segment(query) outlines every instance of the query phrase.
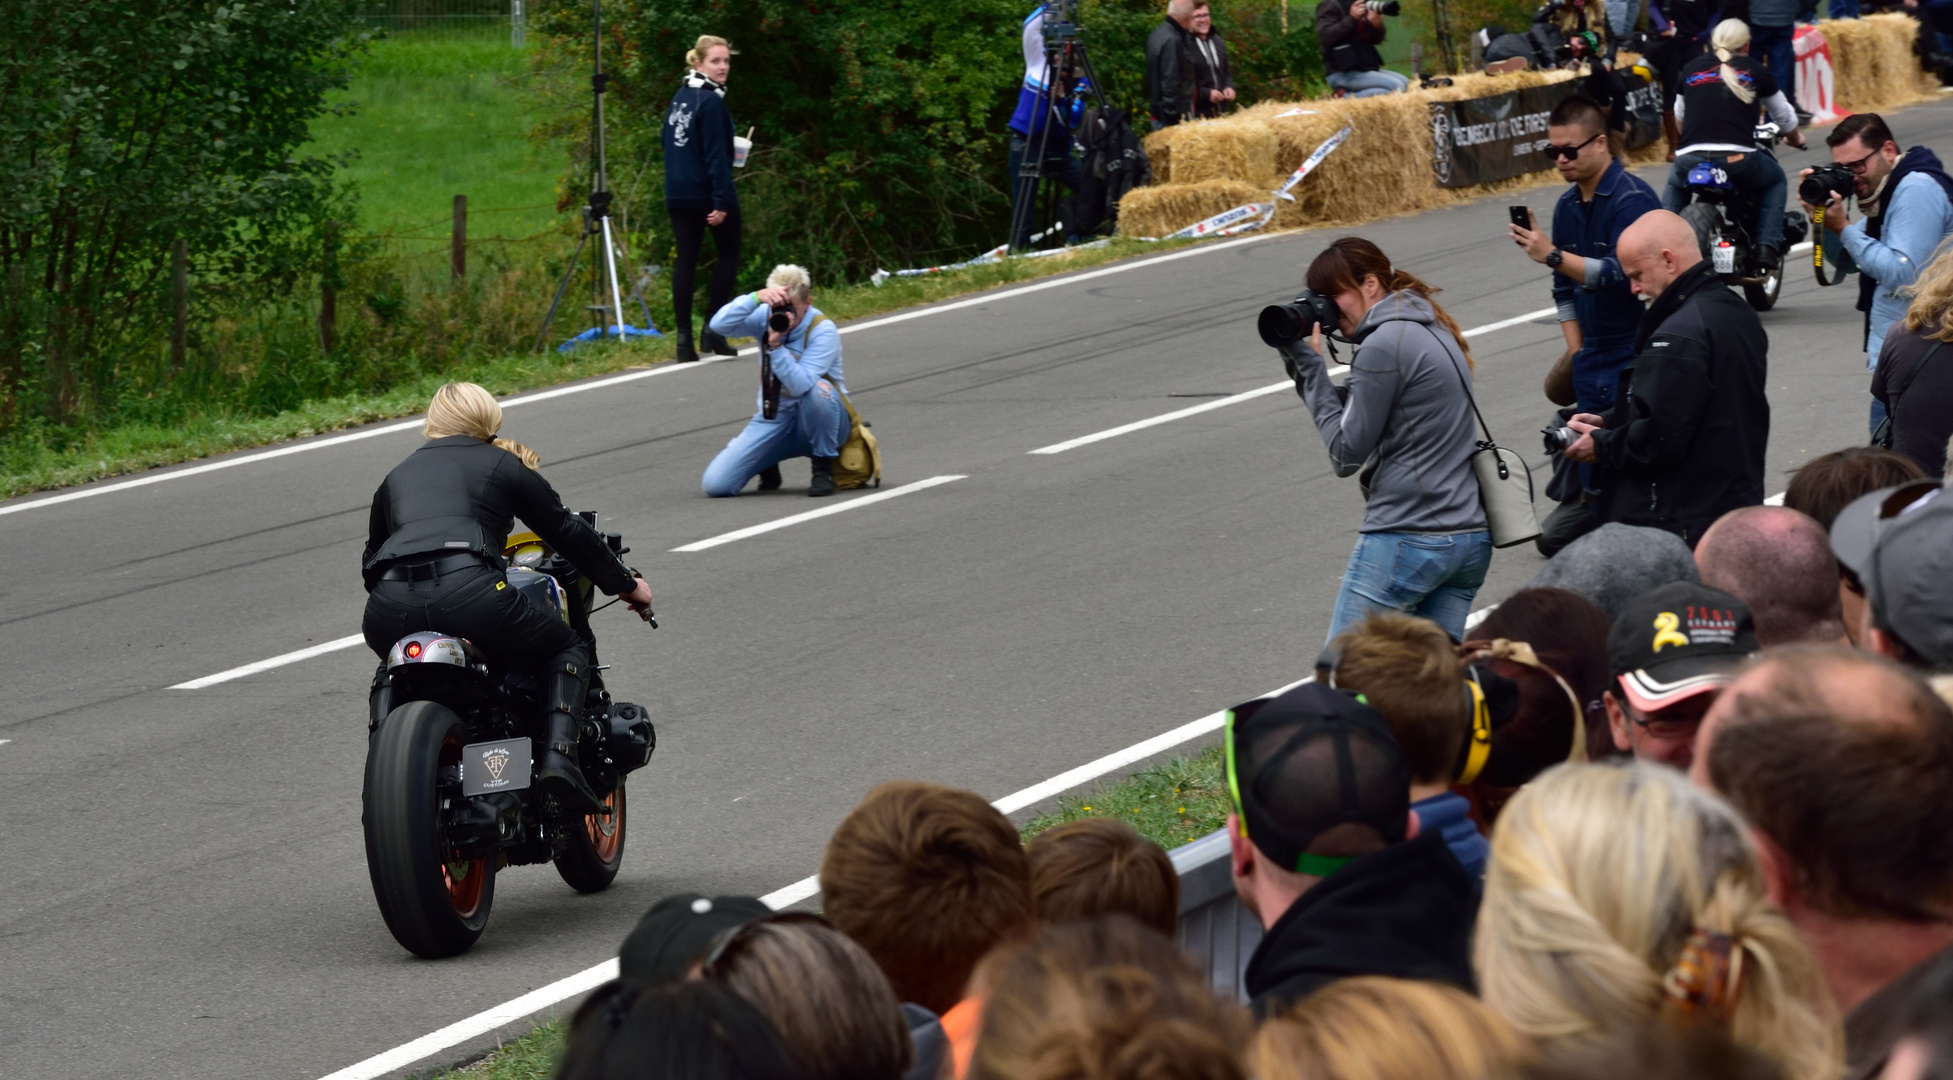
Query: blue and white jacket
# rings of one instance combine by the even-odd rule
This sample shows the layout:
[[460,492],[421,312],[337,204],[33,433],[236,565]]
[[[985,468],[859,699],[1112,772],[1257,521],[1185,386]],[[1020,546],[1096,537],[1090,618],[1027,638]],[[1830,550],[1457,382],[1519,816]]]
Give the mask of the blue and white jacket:
[[732,170],[734,126],[723,98],[725,87],[690,69],[668,109],[661,133],[664,154],[666,204],[671,208],[732,211],[738,205]]

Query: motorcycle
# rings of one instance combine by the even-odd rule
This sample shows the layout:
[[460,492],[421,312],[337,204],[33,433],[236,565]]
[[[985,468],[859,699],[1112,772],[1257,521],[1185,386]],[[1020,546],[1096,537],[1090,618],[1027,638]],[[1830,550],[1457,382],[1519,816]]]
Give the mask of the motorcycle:
[[[363,795],[365,853],[375,897],[390,933],[407,950],[428,959],[456,955],[470,949],[486,927],[499,869],[550,861],[565,882],[581,893],[607,889],[620,869],[626,834],[626,775],[648,763],[656,746],[655,730],[642,706],[612,701],[595,668],[578,727],[578,762],[587,783],[603,802],[596,813],[578,813],[530,787],[530,772],[545,720],[543,683],[534,673],[491,660],[465,638],[426,630],[395,642],[372,700]],[[593,585],[532,532],[510,536],[504,551],[507,585],[548,609],[588,640]],[[620,556],[628,551],[618,534],[605,533],[606,543]],[[594,527],[595,512],[580,515]]]
[[[1688,200],[1679,213],[1696,231],[1703,257],[1711,261],[1714,271],[1729,285],[1740,286],[1750,306],[1760,312],[1770,310],[1778,300],[1782,284],[1781,257],[1808,235],[1809,221],[1801,211],[1785,211],[1779,266],[1764,266],[1752,234],[1759,209],[1733,184],[1725,170],[1707,161],[1692,167],[1686,180]],[[1782,136],[1775,123],[1764,123],[1754,130],[1759,152],[1769,153]]]

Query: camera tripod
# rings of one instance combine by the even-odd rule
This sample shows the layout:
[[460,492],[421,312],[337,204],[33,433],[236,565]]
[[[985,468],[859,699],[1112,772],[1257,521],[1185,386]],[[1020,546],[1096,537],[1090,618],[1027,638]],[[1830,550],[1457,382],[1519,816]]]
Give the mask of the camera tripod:
[[[1057,219],[1058,192],[1063,185],[1063,165],[1055,176],[1048,169],[1054,127],[1062,126],[1061,162],[1069,159],[1071,135],[1065,112],[1070,107],[1077,78],[1085,78],[1096,106],[1103,110],[1107,104],[1085,45],[1071,16],[1071,0],[1045,0],[1043,18],[1045,61],[1043,85],[1038,92],[1032,123],[1038,133],[1026,141],[1026,151],[1014,180],[1014,200],[1009,245],[1014,251],[1024,244],[1035,244],[1056,232],[1064,224]],[[1033,221],[1043,221],[1045,228],[1034,235],[1029,231]],[[1038,209],[1040,192],[1043,203],[1042,214]]]
[[[610,209],[613,197],[608,188],[604,101],[609,76],[602,68],[601,0],[592,0],[593,72],[591,78],[593,101],[593,164],[592,191],[582,211],[583,228],[536,337],[536,350],[541,352],[569,284],[577,272],[585,246],[595,237],[601,245],[601,255],[596,261],[593,303],[586,307],[594,319],[596,336],[624,336],[628,328],[624,322],[623,300],[617,270],[617,243],[622,234],[613,234]],[[644,314],[646,330],[656,333],[639,285],[634,285],[633,297]]]

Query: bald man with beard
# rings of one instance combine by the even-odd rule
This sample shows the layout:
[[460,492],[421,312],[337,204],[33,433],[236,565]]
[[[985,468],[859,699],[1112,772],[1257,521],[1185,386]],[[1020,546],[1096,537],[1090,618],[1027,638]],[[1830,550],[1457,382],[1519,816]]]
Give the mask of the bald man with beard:
[[1579,413],[1568,424],[1582,436],[1564,452],[1568,459],[1604,466],[1599,519],[1667,530],[1694,547],[1711,524],[1729,510],[1762,504],[1764,463],[1770,416],[1765,390],[1768,341],[1757,315],[1741,296],[1724,284],[1703,257],[1693,228],[1674,212],[1656,211],[1644,215],[1622,233],[1616,252],[1633,291],[1650,303],[1638,332],[1635,358],[1622,370],[1614,406],[1604,414]]

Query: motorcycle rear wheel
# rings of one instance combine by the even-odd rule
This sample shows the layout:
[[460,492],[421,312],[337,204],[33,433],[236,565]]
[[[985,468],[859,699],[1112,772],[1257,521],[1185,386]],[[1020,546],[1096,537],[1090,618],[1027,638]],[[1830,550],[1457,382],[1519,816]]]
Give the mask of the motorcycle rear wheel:
[[572,831],[563,852],[553,861],[558,873],[567,884],[581,893],[595,893],[607,888],[619,872],[625,844],[626,800],[624,781],[620,775],[615,787],[603,802],[613,812],[609,815],[587,814]]
[[1719,235],[1721,224],[1720,216],[1710,204],[1700,201],[1694,201],[1683,207],[1679,214],[1693,229],[1697,238],[1701,256],[1706,260],[1713,257],[1712,247]]
[[1769,311],[1773,308],[1780,294],[1782,283],[1782,267],[1769,272],[1761,284],[1744,284],[1743,291],[1746,299],[1752,308],[1759,312]]
[[367,860],[375,897],[390,932],[403,947],[424,958],[438,958],[462,954],[476,942],[486,925],[494,894],[495,862],[492,858],[460,859],[448,848],[442,801],[461,796],[458,782],[443,779],[443,774],[459,764],[467,733],[459,717],[445,706],[429,701],[412,701],[392,710],[369,744],[363,796],[363,820]]

